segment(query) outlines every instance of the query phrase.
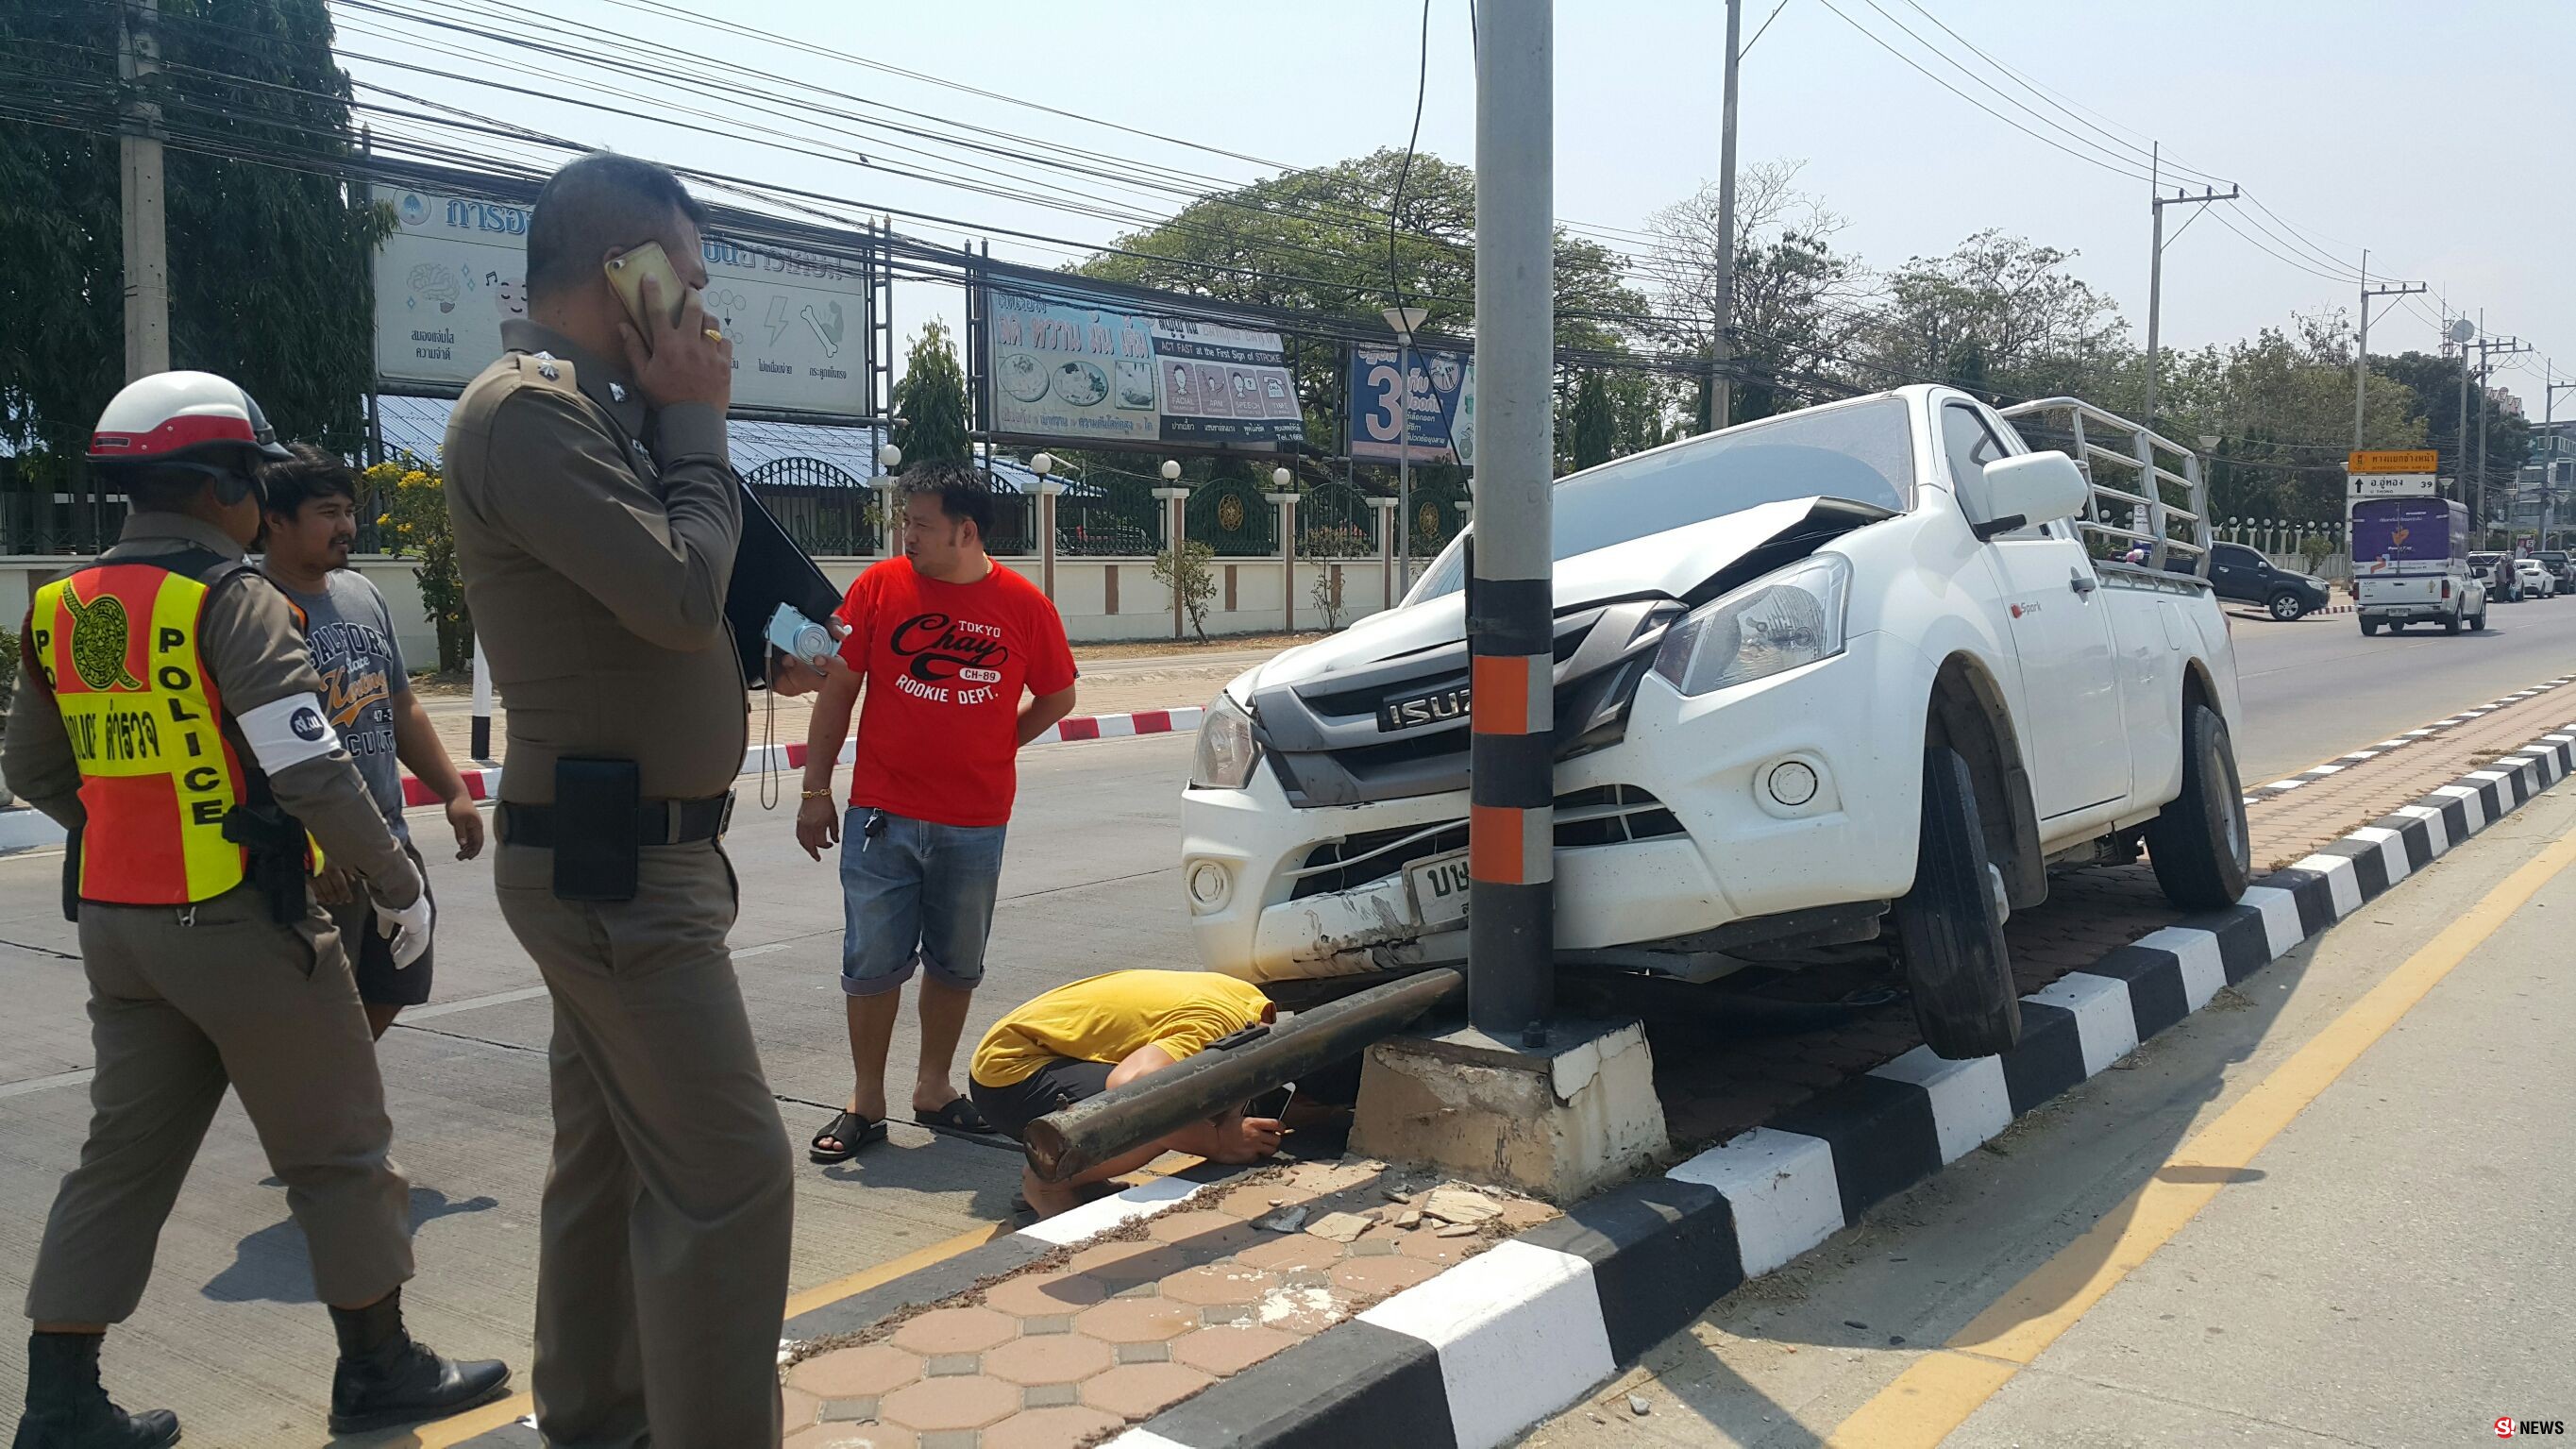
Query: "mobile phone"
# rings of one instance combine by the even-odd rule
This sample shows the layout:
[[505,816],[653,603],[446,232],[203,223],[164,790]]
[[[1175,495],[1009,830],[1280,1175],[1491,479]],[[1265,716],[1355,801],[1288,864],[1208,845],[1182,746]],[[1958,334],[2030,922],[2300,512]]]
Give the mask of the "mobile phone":
[[670,312],[668,325],[677,325],[688,293],[659,241],[647,243],[606,261],[604,270],[628,317],[649,341],[656,329],[648,325],[643,311],[642,284],[648,276],[655,281]]

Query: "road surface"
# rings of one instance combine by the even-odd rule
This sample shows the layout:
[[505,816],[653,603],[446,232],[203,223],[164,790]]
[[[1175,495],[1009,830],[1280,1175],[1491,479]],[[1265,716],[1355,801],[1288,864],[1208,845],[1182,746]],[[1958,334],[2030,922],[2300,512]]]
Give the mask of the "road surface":
[[[543,1055],[550,1014],[532,967],[493,912],[487,867],[443,858],[435,812],[413,814],[442,900],[436,1004],[412,1012],[382,1046],[397,1155],[413,1180],[421,1275],[405,1296],[416,1326],[442,1349],[527,1363],[537,1204],[550,1133]],[[302,1244],[244,1120],[229,1103],[219,1116],[163,1241],[153,1287],[136,1321],[110,1340],[109,1380],[128,1403],[174,1404],[186,1411],[192,1445],[316,1443],[332,1343],[326,1316],[312,1300]],[[1176,869],[1177,798],[1192,741],[1169,736],[1043,747],[1026,754],[986,985],[968,1030],[970,1043],[1000,1012],[1055,984],[1110,969],[1191,961]],[[2362,639],[2345,615],[2286,625],[2240,618],[2235,627],[2250,716],[2237,736],[2251,783],[2568,670],[2576,651],[2576,600],[2498,607],[2489,637]],[[58,1176],[75,1156],[87,1118],[85,995],[71,930],[58,913],[59,854],[0,859],[0,961],[8,964],[12,1008],[0,1026],[0,1296],[15,1301]],[[738,970],[787,1130],[801,1146],[849,1089],[837,965],[842,918],[833,867],[805,859],[789,831],[797,780],[785,777],[778,809],[761,809],[759,780],[746,780],[730,846],[743,883]],[[1015,1153],[898,1124],[888,1144],[832,1169],[801,1164],[794,1288],[806,1291],[1006,1217],[1017,1177]],[[0,1354],[0,1398],[16,1402],[23,1368],[17,1354]],[[915,1036],[908,1021],[896,1040],[895,1090],[909,1077]]]

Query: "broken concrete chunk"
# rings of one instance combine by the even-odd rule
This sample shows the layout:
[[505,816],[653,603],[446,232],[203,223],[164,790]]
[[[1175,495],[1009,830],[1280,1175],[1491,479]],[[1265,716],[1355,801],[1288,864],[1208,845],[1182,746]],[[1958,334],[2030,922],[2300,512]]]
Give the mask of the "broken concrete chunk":
[[1287,1233],[1297,1231],[1308,1215],[1308,1210],[1302,1206],[1287,1208],[1257,1220],[1254,1225],[1258,1228],[1272,1232]]
[[1479,1231],[1477,1225],[1464,1223],[1444,1225],[1435,1230],[1435,1237],[1449,1238],[1473,1235]]
[[1424,1212],[1417,1208],[1407,1208],[1395,1219],[1395,1226],[1402,1229],[1409,1229],[1418,1227],[1424,1219]]
[[1332,1212],[1318,1219],[1303,1229],[1308,1234],[1341,1243],[1350,1243],[1359,1238],[1373,1223],[1372,1219],[1352,1212]]
[[1499,1216],[1501,1209],[1497,1204],[1482,1195],[1469,1190],[1453,1187],[1432,1189],[1419,1203],[1427,1216],[1452,1224],[1478,1224]]
[[1632,1414],[1639,1417],[1647,1416],[1651,1411],[1651,1406],[1648,1400],[1641,1395],[1632,1393],[1628,1397],[1628,1406]]

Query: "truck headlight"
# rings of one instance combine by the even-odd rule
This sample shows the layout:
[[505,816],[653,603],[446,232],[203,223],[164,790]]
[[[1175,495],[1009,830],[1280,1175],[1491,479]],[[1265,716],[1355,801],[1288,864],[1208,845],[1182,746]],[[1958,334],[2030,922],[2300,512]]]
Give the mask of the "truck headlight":
[[1666,634],[1652,667],[1685,695],[1697,696],[1766,677],[1838,654],[1844,649],[1850,564],[1838,554],[1813,556],[1751,582],[1693,611]]
[[1242,789],[1248,782],[1259,757],[1250,716],[1227,693],[1221,693],[1207,708],[1197,742],[1191,784],[1196,788]]

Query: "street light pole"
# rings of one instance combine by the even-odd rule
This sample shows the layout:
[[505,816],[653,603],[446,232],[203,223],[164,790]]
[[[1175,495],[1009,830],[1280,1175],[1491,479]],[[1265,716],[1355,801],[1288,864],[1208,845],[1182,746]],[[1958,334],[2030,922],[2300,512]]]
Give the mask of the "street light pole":
[[1475,301],[1478,336],[1481,440],[1473,492],[1477,504],[1467,603],[1471,671],[1469,1015],[1472,1026],[1491,1037],[1538,1047],[1553,1009],[1553,720],[1552,477],[1553,471],[1552,0],[1485,0],[1477,64]]

